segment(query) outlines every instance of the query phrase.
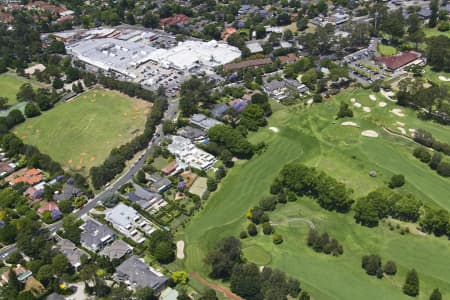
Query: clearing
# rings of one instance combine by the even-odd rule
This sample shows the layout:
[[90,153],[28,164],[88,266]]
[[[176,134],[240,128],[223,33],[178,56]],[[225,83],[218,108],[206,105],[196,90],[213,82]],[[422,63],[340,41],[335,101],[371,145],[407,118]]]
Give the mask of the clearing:
[[26,83],[31,83],[35,89],[36,87],[37,89],[37,85],[31,82],[31,81],[11,73],[3,73],[5,74],[0,74],[0,96],[9,98],[8,99],[8,105],[11,106],[17,104],[16,95],[20,88],[20,86]]
[[[383,109],[368,97],[370,90],[346,90],[332,100],[306,108],[294,106],[279,109],[270,117],[268,126],[280,128],[278,135],[262,129],[249,135],[252,143],[263,141],[268,144],[267,150],[248,161],[237,164],[222,182],[218,190],[207,201],[204,209],[194,216],[183,232],[177,233],[177,238],[186,241],[185,260],[181,264],[189,271],[194,271],[206,278],[209,271],[203,260],[206,254],[220,238],[237,235],[249,224],[244,213],[251,207],[258,204],[261,198],[269,194],[269,187],[284,164],[295,160],[322,170],[351,187],[355,192],[354,197],[358,198],[379,187],[385,186],[393,174],[405,174],[407,184],[401,189],[414,195],[429,205],[450,210],[450,202],[447,196],[450,192],[450,180],[440,176],[410,154],[417,144],[388,134],[379,128],[383,126],[395,128],[398,117],[388,111],[399,107],[391,102]],[[450,245],[447,239],[431,236],[401,235],[398,230],[390,230],[384,222],[377,228],[362,227],[354,222],[352,213],[340,214],[323,210],[310,198],[302,198],[279,207],[270,214],[272,222],[280,224],[275,226],[275,231],[283,236],[284,242],[277,246],[273,244],[271,236],[260,235],[243,240],[243,250],[248,259],[259,264],[267,264],[267,253],[272,257],[269,266],[280,269],[299,279],[314,299],[334,300],[339,299],[411,299],[402,294],[401,289],[407,270],[414,268],[418,271],[420,279],[420,294],[418,299],[427,299],[433,289],[437,287],[442,291],[444,299],[450,297],[450,270],[447,265],[450,260]],[[309,227],[305,222],[284,222],[294,218],[309,219],[321,232],[326,231],[344,245],[344,255],[338,258],[316,253],[306,246],[306,240]],[[384,261],[395,260],[399,271],[395,277],[379,280],[365,274],[360,265],[362,256],[367,254],[379,254]],[[353,97],[372,108],[372,113],[368,114],[355,109],[355,118],[348,119],[360,125],[361,129],[350,126],[337,125],[334,120],[339,107],[339,101],[348,101]],[[413,111],[402,108],[406,116],[401,120],[415,128],[424,128],[443,141],[450,141],[447,127],[434,123],[418,120]],[[362,130],[376,130],[380,136],[376,139],[361,137]],[[378,172],[375,178],[368,175],[371,170]],[[376,93],[377,99],[384,99],[381,94]]]
[[124,144],[142,132],[151,104],[145,101],[133,99],[117,92],[108,91],[101,89],[94,89],[83,94],[66,103],[60,103],[54,108],[40,116],[27,120],[13,130],[26,143],[36,146],[44,153],[49,155],[65,168],[87,175],[91,167],[101,164],[113,148]]

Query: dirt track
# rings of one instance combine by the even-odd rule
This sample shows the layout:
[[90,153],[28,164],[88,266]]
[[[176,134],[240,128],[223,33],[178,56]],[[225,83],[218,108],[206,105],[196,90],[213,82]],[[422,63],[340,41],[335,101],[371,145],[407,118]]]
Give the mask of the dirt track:
[[200,276],[195,272],[192,272],[188,275],[194,278],[198,281],[203,285],[223,294],[226,297],[230,299],[239,300],[243,300],[242,298],[237,295],[233,293],[228,289],[222,286],[211,283],[207,281]]

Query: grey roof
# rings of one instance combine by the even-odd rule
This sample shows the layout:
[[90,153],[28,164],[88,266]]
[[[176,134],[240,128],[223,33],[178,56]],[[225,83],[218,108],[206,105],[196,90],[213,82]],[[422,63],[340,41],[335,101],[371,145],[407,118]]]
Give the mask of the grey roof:
[[222,117],[229,109],[229,107],[225,104],[217,104],[210,110],[211,114],[215,116],[216,117]]
[[219,121],[208,117],[202,114],[194,114],[191,119],[191,123],[200,127],[207,130],[216,125],[223,124],[223,123]]
[[170,187],[172,184],[170,180],[166,178],[163,178],[157,181],[158,182],[153,183],[153,186],[156,191],[162,191]]
[[65,298],[63,296],[56,293],[53,293],[49,295],[44,299],[49,300],[65,300]]
[[106,256],[111,260],[115,259],[119,259],[131,252],[133,248],[125,242],[121,240],[115,240],[112,244],[104,248],[100,253],[100,255],[105,256]]
[[57,243],[57,246],[60,252],[67,258],[69,262],[72,266],[77,267],[81,265],[81,256],[83,255],[87,255],[85,256],[90,257],[86,252],[78,248],[77,248],[75,244],[69,240],[65,239],[59,239]]
[[54,195],[54,199],[57,201],[70,200],[74,197],[80,196],[82,193],[82,191],[78,188],[75,186],[71,184],[65,184],[60,194],[58,194]]
[[90,218],[87,218],[84,225],[82,226],[83,230],[81,234],[80,240],[83,245],[87,248],[94,251],[98,250],[105,242],[115,237],[114,231],[107,226],[102,224],[97,221]]
[[271,80],[273,81],[266,83],[263,88],[269,92],[271,92],[281,88],[285,87],[286,83],[282,81],[276,80]]
[[161,276],[152,271],[149,266],[140,259],[137,256],[133,255],[116,268],[115,276],[120,280],[127,281],[134,287],[149,287],[155,290],[159,290],[163,286],[167,280],[166,276]]
[[431,9],[427,8],[421,8],[417,13],[417,15],[424,18],[428,18],[430,17],[432,13]]
[[122,203],[119,203],[106,214],[106,216],[107,220],[112,222],[116,225],[123,227],[127,227],[129,224],[133,223],[135,218],[139,217],[139,216],[136,210],[131,207],[126,205]]
[[[201,129],[195,128],[191,126],[187,126],[183,128],[181,128],[178,132],[178,134],[181,136],[192,140],[197,138],[204,137],[206,136],[206,132]],[[228,110],[228,105],[227,108]]]
[[137,203],[141,208],[145,210],[157,202],[162,200],[163,199],[162,195],[159,194],[148,190],[138,185],[134,184],[135,191],[128,193],[127,198],[131,201]]

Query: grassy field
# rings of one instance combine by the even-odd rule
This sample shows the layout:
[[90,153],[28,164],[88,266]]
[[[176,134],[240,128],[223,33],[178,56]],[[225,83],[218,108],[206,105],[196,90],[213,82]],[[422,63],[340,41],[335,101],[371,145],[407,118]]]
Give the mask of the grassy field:
[[394,47],[386,45],[380,44],[378,44],[378,49],[379,53],[383,56],[387,56],[394,55],[397,53],[397,49]]
[[[20,86],[24,84],[25,83],[31,83],[30,81],[24,78],[18,76],[14,74],[10,74],[6,73],[4,74],[0,74],[0,96],[9,98],[8,99],[8,105],[13,105],[17,103],[16,96],[16,95],[19,90]],[[33,83],[34,87],[36,87],[35,83],[34,85]]]
[[431,37],[439,35],[444,35],[450,38],[450,31],[440,31],[436,28],[430,28],[426,26],[424,26],[423,29],[424,32],[426,37]]
[[122,145],[141,132],[144,126],[146,117],[150,107],[149,103],[143,101],[132,99],[116,92],[112,92],[99,89],[95,89],[81,95],[67,103],[61,103],[51,110],[18,126],[14,132],[27,143],[37,146],[42,152],[48,154],[54,159],[62,164],[65,168],[78,171],[87,174],[90,168],[103,162],[112,148]]
[[[422,122],[415,117],[413,112],[403,109],[405,116],[401,118],[389,112],[395,105],[376,93],[376,102],[369,99],[371,92],[366,90],[352,91],[348,90],[332,100],[308,108],[296,107],[281,108],[277,106],[268,126],[250,137],[252,142],[265,141],[269,146],[265,152],[249,161],[239,163],[226,177],[216,193],[211,196],[203,210],[197,214],[177,237],[186,241],[186,258],[183,268],[207,276],[208,270],[203,261],[205,254],[220,238],[237,235],[246,228],[245,212],[269,192],[269,186],[284,164],[293,161],[299,161],[322,170],[353,188],[357,198],[380,186],[384,186],[393,174],[404,174],[407,182],[402,190],[413,193],[428,205],[443,207],[450,210],[450,180],[439,176],[414,158],[410,153],[416,145],[404,139],[391,136],[382,130],[380,126],[395,126],[397,120],[411,126],[425,128],[441,139],[449,141],[448,129],[437,124]],[[418,270],[421,281],[421,294],[418,299],[427,299],[432,289],[439,287],[444,293],[444,298],[450,296],[450,270],[447,265],[450,260],[450,245],[447,240],[430,236],[402,235],[397,231],[390,231],[385,224],[372,230],[355,224],[352,214],[343,215],[326,211],[317,206],[312,200],[305,198],[278,208],[270,217],[274,222],[299,217],[311,219],[321,231],[327,231],[343,244],[345,253],[342,257],[336,258],[316,253],[306,247],[305,240],[308,229],[305,223],[293,223],[276,227],[276,231],[284,236],[284,243],[279,246],[272,245],[271,237],[261,235],[244,241],[244,253],[249,260],[263,265],[270,259],[269,266],[281,269],[298,278],[315,299],[407,299],[400,290],[407,270],[414,267]],[[389,259],[396,261],[399,269],[397,276],[380,280],[365,275],[360,266],[361,255],[378,253],[385,261]],[[347,119],[334,121],[340,100],[349,102],[352,97],[362,104],[373,109],[370,113],[363,112],[362,108],[353,108],[355,116],[351,121],[358,123],[361,128],[339,125]],[[379,135],[378,139],[360,136],[361,130],[374,129]],[[377,177],[373,178],[368,175],[371,169],[377,171]],[[381,100],[389,104],[383,108],[377,106]],[[280,132],[274,133],[268,127],[277,127]]]

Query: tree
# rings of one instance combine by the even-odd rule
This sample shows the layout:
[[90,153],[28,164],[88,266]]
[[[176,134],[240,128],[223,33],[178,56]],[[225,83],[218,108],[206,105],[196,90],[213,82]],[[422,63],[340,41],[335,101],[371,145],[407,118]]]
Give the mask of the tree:
[[176,125],[173,121],[169,120],[164,120],[163,123],[163,130],[164,134],[174,134],[176,131]]
[[9,98],[4,97],[0,97],[0,110],[2,110],[6,108],[7,107],[8,99]]
[[313,97],[313,102],[316,103],[322,103],[323,101],[323,96],[322,98],[321,94],[314,94]]
[[450,163],[444,162],[440,162],[436,170],[439,175],[446,177],[450,177]]
[[217,188],[217,180],[215,178],[209,177],[208,177],[207,182],[207,188],[209,192],[212,192],[216,190]]
[[395,262],[391,261],[387,261],[383,268],[384,272],[388,275],[395,275],[397,272],[397,268]]
[[289,41],[292,40],[294,36],[291,30],[289,29],[288,29],[284,31],[283,34],[283,38],[285,41]]
[[175,259],[175,255],[173,247],[171,243],[164,241],[162,241],[156,246],[154,254],[155,257],[160,263],[167,264],[171,262]]
[[36,95],[30,83],[24,83],[20,88],[17,94],[16,95],[17,101],[22,102],[31,102],[35,100]]
[[62,224],[64,231],[64,237],[70,240],[76,244],[80,244],[81,229],[78,227],[81,225],[76,216],[74,215],[69,215],[64,218],[63,219]]
[[381,267],[381,258],[377,255],[372,255],[368,256],[363,256],[362,261],[362,268],[365,269],[367,274],[373,276],[377,274],[377,272]]
[[172,279],[174,283],[179,284],[179,283],[184,285],[187,284],[188,280],[188,276],[187,272],[183,271],[176,271],[172,273]]
[[410,296],[415,297],[419,294],[419,280],[418,275],[415,269],[411,269],[407,274],[405,282],[403,286],[403,293]]
[[213,289],[209,288],[202,293],[199,299],[200,300],[218,300],[218,298],[215,291]]
[[154,291],[152,288],[148,287],[145,287],[137,289],[134,295],[135,296],[137,300],[156,300],[157,298],[155,295]]
[[38,107],[33,103],[27,103],[24,110],[25,114],[27,118],[31,118],[40,115],[41,113]]
[[0,229],[0,242],[5,244],[9,244],[14,243],[16,239],[17,231],[16,226],[12,225],[14,224],[7,223],[1,228]]
[[405,184],[405,180],[404,175],[400,174],[397,174],[392,176],[389,183],[389,187],[393,189],[396,188],[403,186]]
[[263,126],[267,125],[267,121],[264,115],[264,111],[263,110],[259,105],[253,104],[248,104],[242,112],[240,116],[240,123],[244,126],[249,130],[253,131],[257,131],[259,127],[263,127]]
[[25,119],[21,111],[17,109],[12,109],[8,114],[6,118],[6,122],[8,127],[11,128],[20,123],[24,122],[25,120]]
[[259,24],[255,26],[255,30],[256,38],[259,39],[263,39],[266,35],[266,30],[264,26],[262,25],[264,24]]
[[206,263],[211,266],[211,270],[209,276],[216,279],[229,279],[232,273],[234,266],[238,264],[242,263],[242,258],[241,244],[240,240],[234,237],[230,237],[222,239],[218,242],[214,250],[210,251],[207,255],[205,259]]
[[273,233],[274,231],[273,227],[272,226],[269,222],[264,222],[262,225],[263,229],[263,233],[266,235],[269,235]]
[[235,293],[241,296],[246,299],[253,299],[260,293],[261,289],[261,277],[258,268],[255,264],[246,264],[242,265],[236,265],[233,270],[230,280],[230,289]]
[[423,147],[418,147],[414,149],[413,154],[413,155],[421,161],[425,163],[429,163],[431,158],[431,156],[427,150]]
[[429,163],[430,168],[434,170],[436,170],[442,159],[442,155],[440,153],[436,152],[434,152],[431,159]]
[[69,265],[69,262],[67,258],[62,254],[56,254],[52,259],[52,263],[53,273],[57,275],[58,276],[60,276],[65,273]]
[[310,300],[310,296],[306,291],[302,291],[299,297],[299,300]]
[[337,119],[348,117],[353,117],[353,111],[350,109],[348,104],[344,102],[342,102],[341,101],[340,106],[337,116]]
[[142,19],[142,25],[147,28],[157,28],[159,25],[160,18],[158,15],[147,12]]
[[53,88],[59,90],[57,89],[62,89],[64,86],[64,82],[58,77],[57,77],[53,80],[52,85]]
[[436,288],[436,290],[435,288],[430,296],[429,300],[442,300],[442,295],[438,288]]
[[250,223],[247,227],[247,231],[250,236],[256,236],[258,232],[257,229],[256,225],[254,223]]
[[434,28],[437,25],[439,13],[439,0],[432,0],[430,3],[431,14],[429,20],[428,25],[430,28]]
[[446,50],[450,48],[450,38],[443,35],[436,35],[438,36],[431,37],[426,40],[427,46],[426,51],[427,63],[431,66],[437,71],[450,71],[450,51]]
[[145,184],[147,181],[145,176],[145,172],[143,170],[139,170],[136,175],[136,180],[138,183]]

